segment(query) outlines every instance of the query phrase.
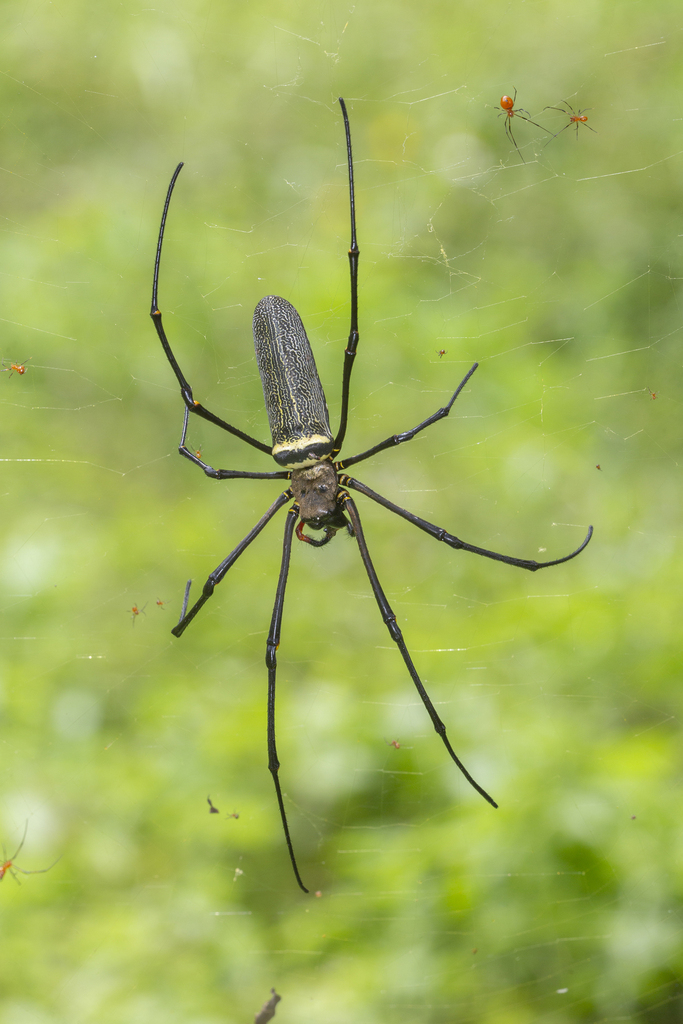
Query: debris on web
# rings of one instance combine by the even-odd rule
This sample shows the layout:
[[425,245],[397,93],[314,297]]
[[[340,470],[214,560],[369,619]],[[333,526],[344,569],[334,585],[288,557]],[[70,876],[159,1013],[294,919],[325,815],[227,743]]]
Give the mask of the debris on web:
[[281,1000],[281,996],[277,994],[273,987],[271,990],[271,996],[261,1009],[255,1016],[254,1020],[254,1024],[266,1024],[273,1019],[275,1015],[277,1003]]

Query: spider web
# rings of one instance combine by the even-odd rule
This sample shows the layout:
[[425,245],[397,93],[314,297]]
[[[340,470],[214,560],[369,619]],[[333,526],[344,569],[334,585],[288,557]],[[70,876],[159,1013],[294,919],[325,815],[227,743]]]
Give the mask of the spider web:
[[[667,4],[589,5],[302,5],[292,12],[264,3],[229,8],[206,2],[96,9],[72,1],[56,9],[31,3],[4,9],[2,357],[28,369],[2,375],[4,497],[1,835],[11,856],[29,825],[17,865],[49,873],[2,880],[0,913],[5,940],[0,1022],[248,1022],[277,987],[277,1020],[504,1024],[627,1020],[663,1024],[681,1019],[680,847],[674,785],[679,768],[678,625],[680,254],[680,29]],[[260,440],[269,436],[249,329],[253,307],[265,293],[281,294],[297,306],[307,326],[335,426],[348,321],[348,202],[339,95],[349,104],[357,180],[361,331],[345,456],[415,425],[445,403],[474,361],[480,365],[445,421],[352,471],[377,492],[474,544],[524,558],[554,559],[576,548],[593,522],[596,537],[578,560],[533,575],[444,547],[358,496],[369,549],[418,669],[460,757],[501,806],[494,812],[467,784],[444,752],[377,611],[354,541],[341,535],[323,550],[294,545],[279,655],[277,733],[288,816],[309,898],[298,892],[291,874],[266,763],[264,654],[282,544],[282,513],[244,554],[181,641],[170,637],[188,577],[194,592],[275,499],[277,483],[209,480],[174,454],[183,415],[177,388],[147,318],[155,237],[167,180],[179,159],[185,160],[169,216],[159,295],[169,339],[199,400]],[[269,471],[273,463],[209,425],[192,423],[188,443],[215,467]],[[517,104],[548,131],[512,118],[517,151],[506,137],[498,98],[517,89]],[[563,102],[587,113],[591,127],[564,130]]]

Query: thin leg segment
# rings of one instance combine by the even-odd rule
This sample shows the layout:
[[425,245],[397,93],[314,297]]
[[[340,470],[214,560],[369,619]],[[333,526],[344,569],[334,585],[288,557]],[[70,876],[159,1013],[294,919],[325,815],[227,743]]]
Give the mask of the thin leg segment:
[[334,443],[333,458],[340,452],[344,439],[347,427],[350,379],[359,339],[358,322],[358,268],[360,251],[357,245],[355,207],[355,189],[350,129],[346,106],[343,98],[339,97],[345,128],[349,181],[351,231],[351,242],[348,254],[350,270],[351,302],[350,332],[346,349],[343,368],[341,413],[339,429]]
[[52,869],[61,859],[62,855],[59,856],[50,866],[44,869],[35,869],[29,870],[20,868],[16,864],[12,864],[12,871],[17,871],[26,875],[37,873],[46,873]]
[[506,113],[505,130],[507,135],[512,142],[521,158],[522,162],[526,162],[517,144],[512,131],[511,118],[516,116],[525,121],[532,124],[553,137],[551,132],[536,122],[532,121],[529,117],[525,117],[521,112],[524,108],[519,108]]
[[152,302],[150,314],[165,353],[179,383],[182,397],[187,410],[218,426],[270,456],[271,448],[218,417],[194,400],[192,390],[183,373],[174,355],[164,330],[161,313],[158,307],[158,283],[162,249],[166,220],[173,190],[183,165],[182,161],[176,168],[169,185],[163,210],[156,253],[154,269]]
[[[516,116],[522,117],[520,118],[526,121],[539,128],[547,134],[552,135],[553,133],[528,117],[524,117],[518,110],[514,112]],[[529,111],[524,111],[527,113]]]
[[343,469],[367,459],[379,452],[410,440],[427,427],[443,418],[448,416],[453,405],[464,387],[479,365],[476,361],[461,382],[451,398],[448,404],[426,419],[413,429],[400,434],[394,435],[379,443],[361,454],[340,461],[337,465],[337,469]]
[[268,670],[268,699],[267,724],[268,767],[273,779],[285,838],[292,866],[298,884],[304,893],[309,892],[302,881],[294,854],[279,778],[280,763],[277,755],[275,729],[275,700],[277,661],[276,653],[279,645],[285,593],[290,560],[293,533],[299,514],[299,507],[295,504],[288,512],[285,526],[282,559],[270,629],[267,642],[266,663]]
[[186,439],[189,417],[189,410],[186,406],[180,443],[178,449],[180,454],[194,464],[200,467],[208,477],[216,480],[231,479],[291,479],[291,472],[287,471],[262,472],[238,471],[215,469],[203,461],[198,453],[193,452],[187,447]]
[[447,532],[446,530],[428,522],[400,507],[357,480],[343,474],[339,477],[341,485],[358,491],[417,527],[436,539],[444,542],[453,548],[468,551],[501,562],[534,572],[540,569],[560,564],[574,558],[582,552],[589,542],[593,533],[593,525],[589,526],[588,533],[580,546],[574,551],[566,556],[546,562],[540,562],[508,556],[472,545]]
[[416,688],[431,719],[435,730],[442,740],[450,756],[472,787],[495,808],[499,807],[492,798],[474,779],[454,752],[446,733],[446,729],[425,689],[415,668],[394,614],[381,587],[366,544],[359,515],[355,504],[348,494],[343,495],[345,512],[347,511],[353,525],[360,552],[378,607],[392,639],[397,645]]
[[[28,827],[28,818],[25,823],[25,826],[21,841],[15,853],[9,860],[13,862],[19,854],[22,849],[26,839]],[[6,852],[3,844],[3,851],[4,859],[7,860]]]
[[221,582],[231,567],[277,512],[285,504],[291,499],[292,495],[289,490],[280,494],[276,500],[247,535],[227,557],[209,576],[203,588],[202,595],[192,608],[186,614],[190,582],[186,588],[185,597],[180,621],[171,631],[176,637],[180,637],[189,624],[212,595],[217,584]]

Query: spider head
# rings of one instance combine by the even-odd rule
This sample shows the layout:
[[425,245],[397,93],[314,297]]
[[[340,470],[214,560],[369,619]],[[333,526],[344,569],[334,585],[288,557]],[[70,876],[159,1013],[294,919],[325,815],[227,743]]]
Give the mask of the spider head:
[[327,460],[292,472],[291,481],[291,490],[299,506],[301,519],[315,529],[322,529],[327,525],[335,525],[330,521],[337,518],[337,497],[338,485],[336,471],[331,461]]

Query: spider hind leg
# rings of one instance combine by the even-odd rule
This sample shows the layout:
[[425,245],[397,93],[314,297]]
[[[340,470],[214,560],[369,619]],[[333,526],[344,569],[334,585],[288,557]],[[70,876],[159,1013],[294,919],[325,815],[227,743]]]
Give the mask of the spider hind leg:
[[268,768],[273,779],[285,839],[291,863],[297,883],[304,893],[310,892],[303,883],[298,867],[290,834],[279,777],[280,764],[276,746],[275,721],[275,704],[277,661],[277,650],[279,646],[286,585],[288,575],[293,534],[296,522],[299,516],[299,507],[295,504],[288,512],[285,526],[281,565],[273,611],[266,649],[266,663],[268,671],[267,736],[268,758]]
[[471,786],[496,809],[498,805],[493,799],[473,778],[455,752],[447,736],[445,725],[439,716],[416,670],[399,626],[383,591],[372,562],[365,540],[358,511],[348,492],[342,492],[342,500],[351,520],[364,566],[366,570],[376,602],[392,639],[398,647],[415,686],[437,732],[452,759]]

